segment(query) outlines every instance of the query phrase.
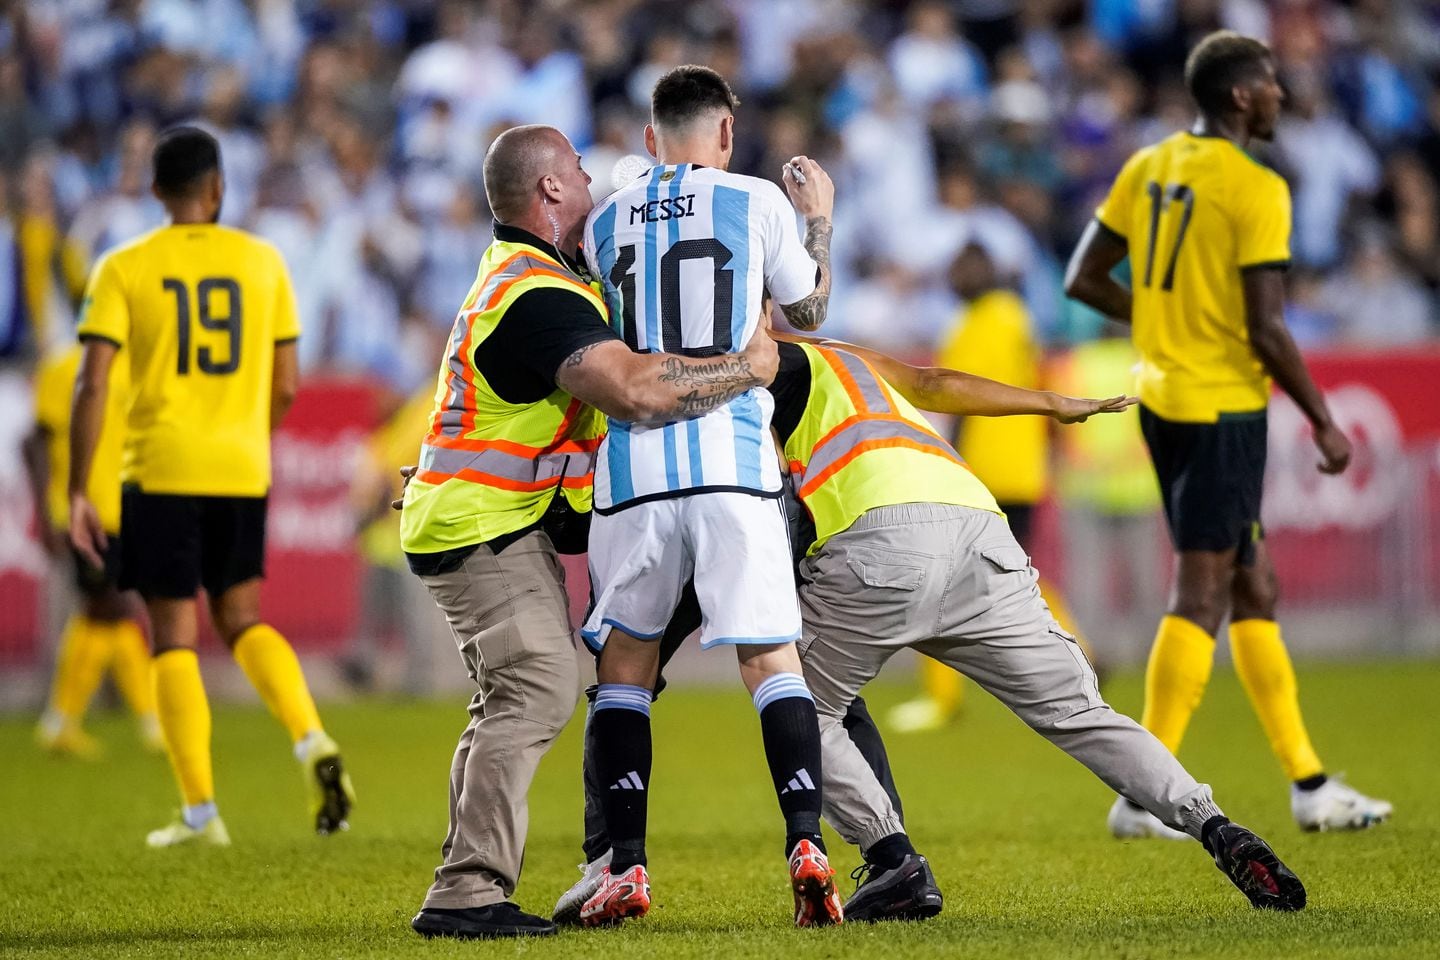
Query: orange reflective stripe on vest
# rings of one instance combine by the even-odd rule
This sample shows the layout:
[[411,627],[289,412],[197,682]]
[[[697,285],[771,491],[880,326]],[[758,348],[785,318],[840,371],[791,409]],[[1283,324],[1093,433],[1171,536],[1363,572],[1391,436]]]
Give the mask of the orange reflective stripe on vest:
[[942,439],[925,429],[897,416],[869,417],[860,415],[844,422],[815,447],[808,464],[791,464],[796,473],[797,496],[804,498],[859,455],[869,450],[903,447],[942,457],[961,466],[966,465]]

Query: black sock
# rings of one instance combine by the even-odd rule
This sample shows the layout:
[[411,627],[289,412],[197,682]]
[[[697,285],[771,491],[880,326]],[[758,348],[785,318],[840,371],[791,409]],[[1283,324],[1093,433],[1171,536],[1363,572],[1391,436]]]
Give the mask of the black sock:
[[640,687],[618,684],[602,684],[597,694],[591,725],[594,737],[594,758],[606,828],[613,853],[611,874],[619,874],[633,866],[646,864],[645,845],[648,791],[651,772],[652,752],[649,710],[650,692]]
[[754,698],[759,713],[766,756],[786,828],[785,852],[787,856],[800,839],[809,839],[823,852],[825,848],[820,833],[821,793],[821,751],[816,709],[802,678],[795,674],[784,673],[770,676],[755,689]]
[[603,801],[604,791],[597,770],[597,748],[594,726],[594,702],[598,692],[598,685],[590,685],[585,691],[588,703],[583,739],[582,778],[584,790],[584,839],[582,847],[586,864],[591,863],[611,849],[611,843],[605,825]]
[[903,823],[904,815],[902,801],[895,784],[886,749],[877,726],[869,714],[865,702],[858,695],[848,708],[842,723],[844,728],[887,794],[896,813]]
[[866,862],[885,871],[900,867],[907,856],[914,855],[916,851],[907,835],[902,832],[892,834],[874,843],[864,854]]
[[1212,842],[1215,831],[1220,827],[1231,822],[1226,816],[1218,815],[1210,818],[1202,825],[1200,837],[1203,847],[1214,856],[1215,851],[1212,846]]
[[1323,772],[1313,776],[1294,781],[1294,785],[1301,791],[1312,791],[1321,787],[1328,781],[1328,776]]

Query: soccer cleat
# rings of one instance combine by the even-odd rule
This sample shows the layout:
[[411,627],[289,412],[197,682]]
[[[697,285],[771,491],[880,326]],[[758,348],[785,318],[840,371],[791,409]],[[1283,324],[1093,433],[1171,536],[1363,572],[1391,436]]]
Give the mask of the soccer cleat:
[[78,723],[63,720],[53,723],[46,719],[36,729],[36,742],[43,749],[55,755],[90,761],[99,759],[104,752],[100,743],[86,732]]
[[478,907],[466,908],[424,908],[411,921],[412,930],[426,938],[443,937],[470,940],[555,935],[555,925],[541,917],[525,913],[509,900]]
[[348,814],[354,803],[355,796],[349,775],[344,769],[338,746],[335,741],[322,731],[308,735],[301,761],[311,793],[311,810],[317,834],[324,835],[349,829]]
[[1336,775],[1314,790],[1303,790],[1291,784],[1291,810],[1296,821],[1305,831],[1351,830],[1365,829],[1381,823],[1391,816],[1394,808],[1390,802],[1369,797],[1360,793],[1346,784]]
[[147,846],[154,848],[161,848],[186,845],[205,845],[227,847],[231,844],[230,837],[222,819],[217,815],[210,818],[201,829],[191,828],[178,814],[176,819],[166,826],[150,832],[146,839]]
[[947,709],[930,697],[922,697],[899,704],[891,709],[887,717],[889,726],[897,733],[920,733],[938,730],[954,721],[959,711],[955,709]]
[[651,903],[649,878],[645,866],[636,864],[617,877],[612,874],[608,865],[602,868],[597,889],[583,904],[580,910],[580,921],[586,926],[615,925],[627,918],[642,918],[649,910]]
[[919,854],[911,854],[897,867],[884,871],[871,864],[863,864],[850,875],[859,882],[856,891],[844,905],[845,920],[871,922],[885,920],[920,920],[936,916],[943,909],[943,897],[927,859]]
[[1132,804],[1125,797],[1117,797],[1108,814],[1107,824],[1112,835],[1118,839],[1133,839],[1154,838],[1172,840],[1187,840],[1191,837],[1183,832],[1171,828],[1149,812]]
[[808,839],[800,839],[791,851],[788,862],[791,883],[795,904],[795,927],[813,927],[839,924],[843,922],[844,910],[834,878],[835,874],[824,852]]
[[1215,828],[1209,845],[1217,867],[1245,894],[1255,908],[1283,911],[1299,911],[1306,905],[1306,892],[1299,878],[1280,861],[1268,844],[1250,831],[1233,822],[1226,822]]
[[581,908],[599,889],[604,871],[612,861],[613,851],[608,850],[595,860],[579,866],[583,876],[560,897],[555,906],[552,916],[553,922],[558,925],[580,924],[581,920]]

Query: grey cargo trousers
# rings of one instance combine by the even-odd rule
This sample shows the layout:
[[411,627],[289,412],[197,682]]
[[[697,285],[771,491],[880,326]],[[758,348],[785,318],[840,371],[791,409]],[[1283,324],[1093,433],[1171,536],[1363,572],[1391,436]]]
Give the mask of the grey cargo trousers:
[[449,829],[442,848],[442,860],[424,902],[426,908],[479,907],[511,897],[521,872],[528,821],[528,791],[540,760],[574,713],[579,693],[579,670],[569,617],[563,572],[550,539],[544,532],[531,532],[497,553],[482,544],[454,572],[421,578],[448,619],[467,671],[479,687],[469,706],[470,720],[459,740],[450,771]]
[[1160,742],[1131,719],[1115,712],[1100,696],[1094,672],[1078,645],[1056,624],[1037,587],[1037,574],[1002,517],[984,510],[922,502],[872,509],[802,562],[800,595],[804,625],[800,648],[805,677],[819,712],[824,766],[824,814],[840,835],[864,851],[882,838],[903,831],[900,817],[840,723],[851,700],[895,652],[907,646],[955,668],[995,696],[1033,729],[1090,769],[1111,788],[1147,809],[1165,823],[1197,837],[1204,822],[1219,813],[1208,786],[1198,783]]

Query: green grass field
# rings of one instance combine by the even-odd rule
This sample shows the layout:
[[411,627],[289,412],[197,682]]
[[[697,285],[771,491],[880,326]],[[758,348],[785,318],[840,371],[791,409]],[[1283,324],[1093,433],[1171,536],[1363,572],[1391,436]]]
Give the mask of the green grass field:
[[[1211,958],[1440,957],[1440,718],[1440,663],[1303,668],[1301,680],[1312,732],[1323,756],[1362,788],[1395,801],[1395,822],[1359,835],[1305,835],[1290,821],[1285,784],[1232,674],[1221,668],[1192,729],[1183,757],[1233,816],[1267,838],[1308,884],[1311,907],[1297,916],[1256,913],[1194,844],[1115,842],[1103,829],[1110,796],[1101,784],[972,688],[962,721],[938,734],[888,738],[916,844],[932,858],[947,898],[945,912],[933,922],[797,931],[790,927],[778,812],[765,774],[754,713],[741,689],[673,689],[657,705],[650,858],[657,907],[621,931],[567,931],[557,938],[523,943],[424,942],[407,928],[427,884],[443,834],[448,756],[464,719],[461,703],[355,703],[326,709],[327,724],[345,748],[360,796],[351,833],[326,840],[307,833],[300,780],[278,727],[258,708],[217,708],[215,746],[219,800],[236,845],[226,850],[148,851],[142,835],[167,817],[176,802],[163,759],[139,754],[125,717],[98,718],[93,727],[109,746],[108,759],[92,765],[48,759],[33,750],[28,721],[0,722],[0,955],[18,957],[293,957],[508,956],[782,957],[790,956]],[[518,896],[521,906],[543,914],[578,875],[580,724],[575,722],[543,765],[533,791],[528,860]],[[1106,692],[1118,709],[1138,711],[1140,680],[1131,674],[1111,681]],[[879,716],[908,691],[882,684],[869,697]],[[831,838],[836,869],[855,867],[859,855]]]

